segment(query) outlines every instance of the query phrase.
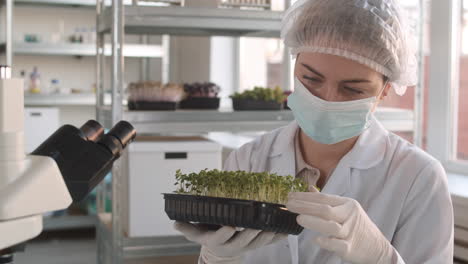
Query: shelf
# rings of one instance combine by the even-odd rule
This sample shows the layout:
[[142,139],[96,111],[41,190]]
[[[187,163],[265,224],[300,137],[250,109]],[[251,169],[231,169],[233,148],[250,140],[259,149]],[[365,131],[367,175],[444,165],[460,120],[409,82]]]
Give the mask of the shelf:
[[[200,254],[200,245],[189,241],[182,236],[169,236],[165,237],[148,237],[134,238],[124,237],[123,242],[123,258],[137,258],[152,257],[167,256],[190,255]],[[112,215],[108,213],[100,213],[98,219],[97,224],[98,226],[97,231],[105,243],[111,244],[112,239],[111,231],[112,227]]]
[[[134,125],[139,134],[147,134],[204,133],[216,131],[223,132],[264,131],[269,131],[288,124],[295,119],[291,111],[240,111],[222,110],[220,111],[176,111],[172,112],[160,111],[128,111],[124,113],[124,119],[128,121]],[[409,110],[386,108],[378,108],[376,116],[383,124],[388,129],[392,131],[412,131],[414,126],[413,121],[413,112]]]
[[[14,0],[16,5],[34,5],[53,6],[76,7],[96,7],[96,0]],[[170,4],[174,4],[179,5],[181,0],[160,0],[161,3],[158,5]],[[155,3],[140,1],[139,5],[157,5],[159,4]],[[125,5],[133,5],[132,0],[123,0]],[[109,0],[106,0],[106,4],[110,4]]]
[[[68,43],[58,44],[36,43],[15,43],[13,46],[13,53],[23,55],[51,55],[74,56],[96,56],[96,44],[86,44]],[[162,58],[163,54],[163,48],[159,45],[126,44],[125,43],[123,52],[125,57],[134,57],[157,58]],[[111,56],[111,45],[105,45],[105,56]],[[0,44],[0,51],[1,53],[5,52],[5,44]]]
[[191,133],[203,133],[215,131],[235,132],[248,131],[264,131],[271,130],[286,125],[293,120],[293,114],[289,111],[244,111],[240,112],[226,111],[180,111],[171,112],[159,111],[129,111],[124,113],[124,118],[134,125],[139,134],[158,134]]
[[94,228],[96,224],[96,216],[92,215],[93,216],[78,216],[64,215],[66,216],[50,217],[43,217],[43,230],[45,231],[68,230],[73,229]]
[[95,7],[96,5],[96,0],[14,0],[15,5],[38,5],[59,6],[78,6],[91,7]]
[[24,104],[27,106],[58,106],[65,105],[86,106],[92,106],[96,104],[96,94],[26,94],[24,100]]
[[[132,34],[168,34],[173,35],[234,36],[271,37],[279,38],[281,25],[282,12],[274,11],[261,11],[215,8],[168,7],[151,7],[125,6],[125,33]],[[112,13],[110,9],[106,9],[99,18],[98,27],[98,32],[110,32],[112,21]]]
[[264,10],[268,10],[272,7],[271,6],[270,4],[245,4],[227,3],[222,3],[221,6],[225,8],[241,8],[258,9],[264,11]]
[[[96,106],[96,95],[91,93],[82,93],[80,94],[26,94],[24,100],[25,106]],[[110,105],[111,99],[110,94],[105,94],[105,103]],[[126,100],[124,100],[123,105],[127,104]]]

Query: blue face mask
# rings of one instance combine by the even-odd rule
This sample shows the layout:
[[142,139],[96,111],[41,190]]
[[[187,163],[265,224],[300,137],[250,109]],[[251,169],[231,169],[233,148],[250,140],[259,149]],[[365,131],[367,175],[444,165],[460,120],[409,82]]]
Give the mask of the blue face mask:
[[299,126],[307,136],[314,140],[323,144],[334,144],[359,135],[369,127],[372,116],[373,108],[378,98],[374,97],[361,100],[338,102],[331,102],[323,100],[315,96],[295,77],[295,90],[288,98],[288,105],[291,109]]

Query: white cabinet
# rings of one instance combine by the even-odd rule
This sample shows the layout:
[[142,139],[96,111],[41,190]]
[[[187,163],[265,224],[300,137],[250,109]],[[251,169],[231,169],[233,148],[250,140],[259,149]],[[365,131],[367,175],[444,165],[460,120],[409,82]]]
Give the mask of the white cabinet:
[[133,143],[129,146],[129,154],[128,158],[129,166],[129,177],[124,184],[124,188],[128,197],[128,204],[123,205],[124,209],[127,213],[127,217],[124,220],[124,228],[128,237],[162,236],[181,235],[172,226],[173,222],[169,220],[164,210],[164,201],[162,193],[169,193],[176,190],[175,181],[175,172],[179,169],[183,172],[197,172],[206,168],[211,169],[221,169],[221,156],[222,148],[220,144],[205,140],[196,140],[185,141],[181,140],[161,141],[165,139],[158,138],[158,141],[146,141],[142,142],[138,141]]
[[53,133],[60,127],[59,108],[37,107],[26,107],[24,112],[25,116],[25,149],[26,153],[30,153],[32,151],[36,148]]

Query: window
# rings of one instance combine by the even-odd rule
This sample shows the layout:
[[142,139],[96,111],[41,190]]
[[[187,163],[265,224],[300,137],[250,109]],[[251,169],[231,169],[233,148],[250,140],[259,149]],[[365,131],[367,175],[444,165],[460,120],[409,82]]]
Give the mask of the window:
[[[386,109],[391,108],[413,116],[414,120],[414,126],[409,132],[406,128],[404,131],[394,131],[395,133],[411,142],[424,146],[424,127],[420,118],[424,118],[425,114],[424,108],[415,103],[417,92],[419,88],[417,85],[412,87],[408,87],[407,92],[402,96],[397,95],[392,89],[387,97],[380,105],[381,109]],[[428,67],[426,67],[428,60],[428,41],[427,34],[423,33],[427,30],[429,21],[427,12],[423,15],[424,10],[428,10],[427,5],[428,1],[424,0],[425,5],[423,10],[423,2],[419,0],[398,0],[408,16],[411,28],[417,37],[416,41],[417,49],[418,59],[426,63],[418,70],[423,70],[424,73],[418,82],[425,95],[427,90],[427,83],[426,78],[428,75]],[[425,26],[424,31],[420,30],[422,25]],[[421,19],[425,19],[424,24],[421,24]]]
[[246,38],[242,37],[240,40],[240,59],[239,63],[240,67],[240,75],[239,90],[242,91],[251,89],[255,86],[272,87],[279,86],[284,88],[285,79],[289,74],[285,70],[283,61],[284,55],[284,47],[282,41],[279,39],[255,38]]
[[[260,86],[273,88],[279,86],[287,91],[290,86],[289,74],[290,72],[289,61],[289,56],[285,52],[284,46],[282,40],[278,39],[264,38],[241,37],[239,41],[239,91],[251,89],[255,86]],[[274,11],[284,11],[288,0],[271,0],[271,9]]]
[[468,105],[466,102],[466,98],[468,98],[468,0],[464,0],[462,3],[462,7],[461,28],[460,67],[460,79],[458,95],[459,95],[458,124],[458,136],[457,149],[456,153],[458,159],[463,160],[468,160]]
[[431,61],[436,62],[430,64],[429,88],[429,95],[427,151],[441,161],[448,171],[456,173],[468,174],[468,169],[468,124],[466,117],[468,110],[463,99],[467,97],[468,85],[466,74],[468,70],[467,56],[468,32],[467,24],[468,14],[468,0],[454,0],[450,1],[431,1]]

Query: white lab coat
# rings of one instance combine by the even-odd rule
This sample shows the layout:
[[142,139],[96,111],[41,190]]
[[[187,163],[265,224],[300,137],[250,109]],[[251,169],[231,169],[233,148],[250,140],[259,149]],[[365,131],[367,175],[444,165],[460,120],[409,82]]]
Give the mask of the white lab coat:
[[[342,158],[322,191],[324,193],[349,197],[358,201],[369,216],[400,255],[398,263],[418,264],[425,263],[453,263],[453,209],[444,170],[440,163],[429,155],[401,138],[387,131],[377,120],[373,119],[369,128],[360,137],[353,149]],[[298,128],[297,122],[293,122],[289,125],[273,131],[263,136],[233,152],[226,161],[224,170],[242,170],[256,172],[268,171],[282,175],[295,175],[294,137]],[[288,239],[247,253],[244,264],[300,264],[346,263],[338,257],[311,242],[318,233],[306,229],[298,236],[289,236]]]

